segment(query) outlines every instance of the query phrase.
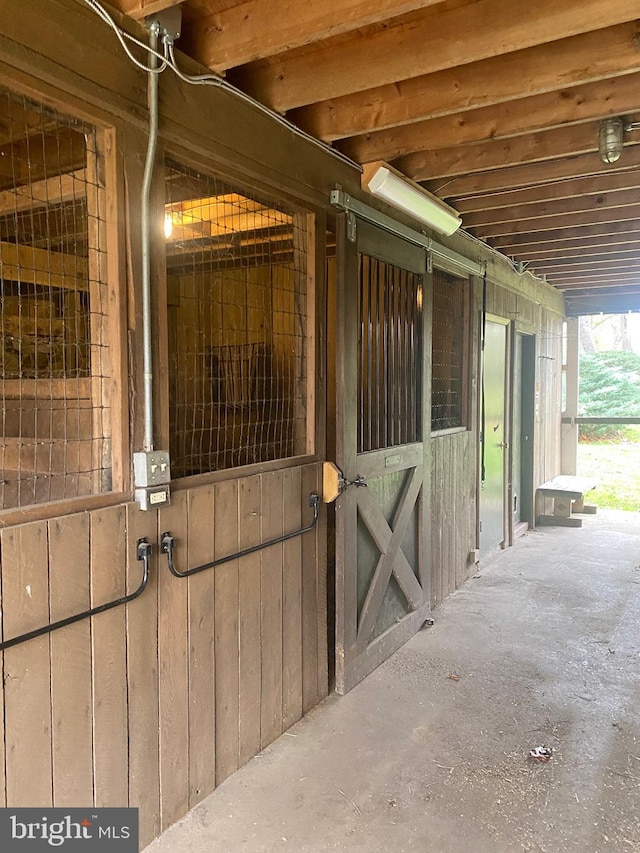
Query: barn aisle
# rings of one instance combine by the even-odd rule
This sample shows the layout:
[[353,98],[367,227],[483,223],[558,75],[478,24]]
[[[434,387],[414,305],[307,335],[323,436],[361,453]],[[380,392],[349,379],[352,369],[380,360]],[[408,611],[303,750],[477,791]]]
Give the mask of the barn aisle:
[[[425,629],[346,697],[331,697],[229,780],[148,848],[146,853],[254,853],[338,851],[460,853],[467,850],[482,853],[639,851],[640,843],[640,514],[602,511],[578,529],[550,528],[527,534],[511,549],[501,554],[435,612],[435,627]],[[534,761],[528,753],[541,745],[552,751],[549,761]]]

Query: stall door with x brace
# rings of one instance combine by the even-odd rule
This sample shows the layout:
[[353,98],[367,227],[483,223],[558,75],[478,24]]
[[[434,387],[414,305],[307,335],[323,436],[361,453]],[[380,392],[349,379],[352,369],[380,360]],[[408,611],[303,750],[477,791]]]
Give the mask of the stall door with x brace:
[[337,401],[337,463],[344,476],[336,510],[336,689],[340,694],[348,691],[417,631],[429,616],[428,573],[428,441],[430,384],[425,336],[426,288],[426,251],[361,221],[351,219],[350,238],[341,232],[338,242]]

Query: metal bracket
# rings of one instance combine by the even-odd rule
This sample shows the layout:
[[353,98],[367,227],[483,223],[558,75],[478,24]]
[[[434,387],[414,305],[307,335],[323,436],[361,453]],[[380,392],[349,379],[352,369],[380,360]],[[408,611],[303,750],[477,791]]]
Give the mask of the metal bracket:
[[347,237],[350,243],[355,243],[357,238],[357,220],[355,214],[352,212],[347,212]]

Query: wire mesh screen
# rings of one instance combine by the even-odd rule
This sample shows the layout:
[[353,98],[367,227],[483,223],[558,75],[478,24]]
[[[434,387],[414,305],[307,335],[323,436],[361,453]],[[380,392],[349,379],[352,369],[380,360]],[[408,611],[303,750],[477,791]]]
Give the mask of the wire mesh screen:
[[170,162],[166,169],[165,235],[167,243],[170,397],[170,445],[173,475],[179,477],[300,455],[308,451],[307,409],[308,347],[307,244],[311,217],[298,209]]
[[358,305],[359,319],[358,361],[359,409],[358,428],[358,453],[420,441],[422,433],[422,355],[423,349],[421,276],[361,253],[360,261]]
[[468,364],[467,349],[468,304],[469,292],[467,280],[436,269],[433,276],[432,345],[432,401],[431,414],[433,431],[466,426],[466,407]]
[[98,135],[95,129],[0,87],[0,261],[1,313],[0,390],[2,395],[1,496],[3,509],[100,492],[111,488],[111,456],[106,325],[104,218],[105,203]]

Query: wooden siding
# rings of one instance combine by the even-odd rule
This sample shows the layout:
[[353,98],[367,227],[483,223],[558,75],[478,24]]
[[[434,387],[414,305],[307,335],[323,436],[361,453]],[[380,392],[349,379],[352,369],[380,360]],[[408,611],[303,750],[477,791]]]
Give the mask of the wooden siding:
[[0,763],[0,791],[9,806],[131,805],[140,808],[141,844],[147,844],[327,694],[326,590],[317,567],[325,531],[323,523],[314,532],[184,580],[174,578],[156,547],[160,533],[169,529],[177,539],[176,558],[180,570],[295,529],[309,521],[308,494],[318,488],[318,466],[313,464],[175,492],[170,507],[157,514],[140,512],[133,503],[2,530],[2,607],[5,639],[116,596],[137,585],[142,567],[135,556],[137,538],[147,536],[153,547],[150,587],[133,603],[5,651],[1,718],[5,727],[6,760]]
[[[472,338],[471,401],[470,429],[432,437],[431,499],[431,597],[433,606],[437,606],[453,591],[461,586],[478,569],[469,556],[477,547],[477,522],[479,406],[478,375],[482,282],[476,279],[474,286]],[[552,477],[560,468],[561,397],[560,393],[561,371],[562,316],[551,299],[549,308],[528,295],[489,280],[487,284],[487,312],[512,321],[516,330],[534,334],[536,339],[534,467],[534,487]]]

